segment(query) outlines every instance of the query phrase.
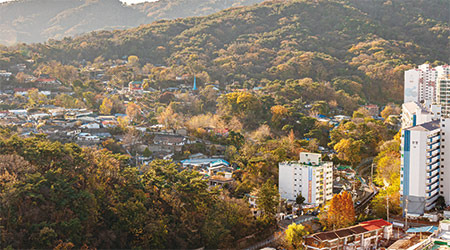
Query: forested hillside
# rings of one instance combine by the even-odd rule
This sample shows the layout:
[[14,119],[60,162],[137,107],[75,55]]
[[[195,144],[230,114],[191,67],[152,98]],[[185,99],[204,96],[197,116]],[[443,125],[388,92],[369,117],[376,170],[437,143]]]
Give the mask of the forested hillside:
[[266,226],[263,222],[254,220],[247,205],[244,201],[231,198],[220,198],[217,190],[209,190],[207,182],[196,171],[178,171],[175,165],[167,161],[153,161],[144,175],[139,175],[138,170],[126,165],[126,156],[113,154],[106,150],[83,149],[75,144],[63,144],[46,140],[42,136],[23,139],[1,129],[0,134],[0,212],[1,238],[0,245],[4,247],[26,249],[36,248],[47,249],[55,247],[59,249],[101,248],[188,249],[203,247],[212,248],[232,248],[236,246],[236,241]]
[[270,1],[254,6],[230,9],[205,17],[160,21],[124,31],[104,31],[91,33],[83,36],[22,47],[39,62],[53,60],[69,63],[76,63],[82,60],[92,61],[100,56],[104,59],[114,59],[132,55],[138,56],[142,65],[147,63],[151,66],[167,66],[155,76],[160,80],[168,79],[186,73],[196,73],[201,83],[218,81],[223,84],[237,83],[245,87],[263,86],[274,80],[300,79],[308,76],[317,81],[328,81],[336,88],[350,95],[358,95],[372,102],[401,101],[402,94],[403,71],[412,65],[427,62],[436,63],[448,61],[448,35],[449,29],[446,14],[449,10],[448,2],[439,0],[390,1],[322,0],[315,1],[298,0],[294,1]]
[[96,30],[110,30],[136,27],[141,24],[146,24],[161,19],[173,19],[181,17],[208,15],[233,6],[242,6],[262,2],[262,0],[186,0],[182,1],[174,0],[164,0],[127,6],[118,0],[19,0],[0,4],[0,44],[13,44],[17,42],[43,42],[50,38],[60,39],[66,36],[72,36]]

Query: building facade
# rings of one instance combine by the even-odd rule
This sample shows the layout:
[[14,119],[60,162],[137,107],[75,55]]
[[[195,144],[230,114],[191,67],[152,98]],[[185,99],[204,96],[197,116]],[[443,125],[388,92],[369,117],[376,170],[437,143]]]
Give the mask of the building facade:
[[305,249],[310,250],[328,250],[351,249],[357,250],[358,249],[378,249],[388,241],[392,236],[392,224],[386,221],[379,219],[380,220],[375,220],[363,222],[358,225],[333,231],[317,233],[306,237],[304,245]]
[[281,198],[294,201],[299,194],[305,198],[305,203],[310,205],[319,206],[332,198],[333,182],[333,166],[332,162],[326,162],[322,161],[321,154],[303,152],[299,154],[301,159],[297,162],[283,162],[279,164],[279,191]]
[[445,76],[440,77],[437,82],[437,94],[436,103],[440,105],[442,109],[442,113],[445,117],[450,115],[450,82],[449,75],[445,75]]
[[402,200],[402,205],[408,214],[415,214],[420,215],[434,207],[439,196],[443,196],[448,204],[450,204],[450,174],[445,172],[446,156],[450,154],[450,145],[446,145],[450,138],[450,94],[450,83],[448,76],[450,69],[448,65],[439,66],[433,69],[427,63],[415,69],[405,71],[405,102],[402,107],[401,174],[400,192]]
[[417,68],[405,71],[404,76],[404,101],[405,103],[409,102],[426,103],[430,104],[436,102],[437,92],[437,80],[442,77],[448,75],[450,71],[449,65],[444,65],[433,68],[428,64],[423,64]]

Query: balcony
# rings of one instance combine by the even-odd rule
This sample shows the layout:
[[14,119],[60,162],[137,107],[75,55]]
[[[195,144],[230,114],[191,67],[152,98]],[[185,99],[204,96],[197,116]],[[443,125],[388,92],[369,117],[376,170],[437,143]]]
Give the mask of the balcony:
[[440,138],[440,134],[438,134],[429,138],[428,137],[428,142],[429,146],[431,144],[435,144],[433,143],[439,142],[441,137]]
[[429,186],[427,185],[432,185],[436,183],[438,183],[439,179],[439,176],[434,176],[436,177],[431,178],[433,179],[427,180],[426,185]]
[[440,162],[437,162],[435,163],[426,167],[428,168],[426,169],[427,173],[434,172],[432,171],[439,170],[440,164]]
[[440,160],[440,156],[438,152],[437,154],[433,155],[433,156],[428,158],[427,161],[427,165],[431,165],[439,161]]
[[437,182],[433,184],[427,186],[427,192],[430,192],[434,190],[439,186],[439,182]]
[[427,148],[427,152],[428,152],[440,149],[440,143],[436,143],[432,145],[429,145]]
[[435,195],[439,193],[439,189],[438,186],[433,190],[431,190],[426,192],[427,194],[427,199],[433,198]]

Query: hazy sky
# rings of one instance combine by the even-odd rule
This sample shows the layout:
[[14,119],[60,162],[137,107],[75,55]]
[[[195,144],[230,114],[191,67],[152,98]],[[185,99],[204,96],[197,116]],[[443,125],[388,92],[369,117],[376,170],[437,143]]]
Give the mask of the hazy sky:
[[[126,3],[129,4],[144,2],[158,1],[156,0],[121,0],[121,1]],[[14,1],[12,0],[0,0],[0,3],[10,1]]]

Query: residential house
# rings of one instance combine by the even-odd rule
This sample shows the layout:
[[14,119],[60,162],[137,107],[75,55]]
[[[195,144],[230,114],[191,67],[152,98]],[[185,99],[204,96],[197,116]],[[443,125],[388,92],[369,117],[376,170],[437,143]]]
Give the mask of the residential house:
[[388,241],[392,236],[392,224],[379,218],[378,220],[374,220],[363,222],[355,226],[349,227],[327,232],[316,233],[306,237],[304,244],[305,250],[326,250],[353,249],[355,250],[360,249],[378,249]]
[[141,81],[133,81],[129,83],[129,92],[134,93],[142,94],[143,92],[143,85]]
[[365,107],[363,108],[367,110],[369,115],[375,117],[379,116],[379,109],[378,105],[372,104],[368,105],[364,106]]
[[12,75],[12,73],[10,72],[8,72],[4,70],[0,70],[0,79],[5,79],[6,81],[10,81],[9,80]]

